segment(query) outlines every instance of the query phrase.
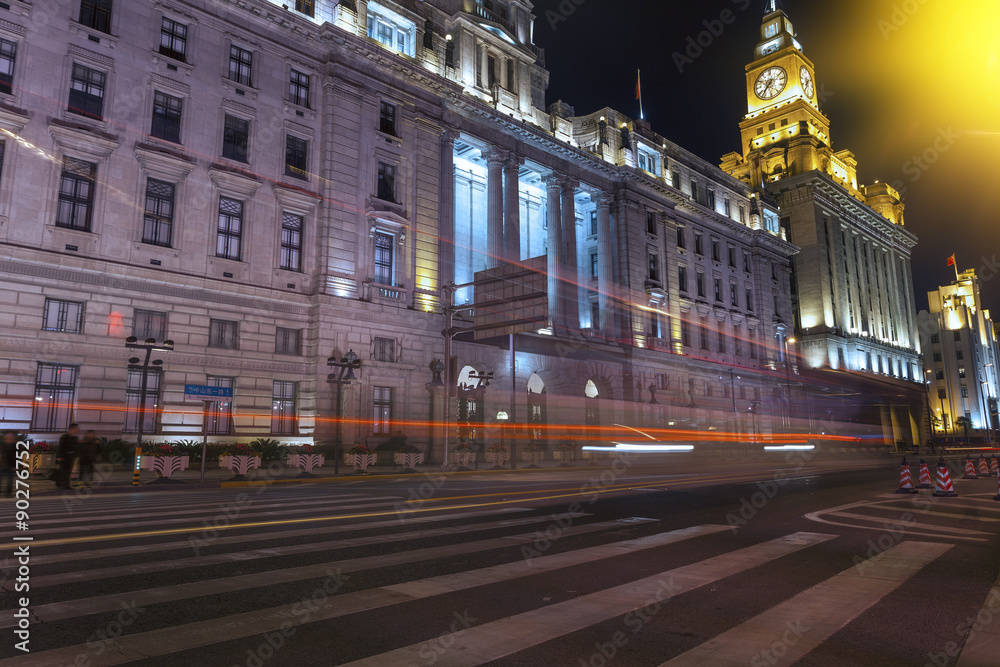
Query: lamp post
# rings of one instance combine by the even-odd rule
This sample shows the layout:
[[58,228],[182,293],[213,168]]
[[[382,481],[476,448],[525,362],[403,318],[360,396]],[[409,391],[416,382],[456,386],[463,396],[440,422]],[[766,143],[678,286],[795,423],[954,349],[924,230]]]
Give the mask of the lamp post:
[[[479,372],[474,370],[469,372],[468,379],[474,381],[475,385],[467,385],[463,383],[461,388],[467,396],[470,391],[475,390],[484,389],[490,385],[494,377],[493,372]],[[483,405],[477,409],[476,414],[482,415]],[[475,469],[478,470],[478,456],[475,457]],[[467,406],[468,404],[466,398],[466,411],[468,410]]]
[[335,449],[334,456],[335,474],[339,474],[339,466],[341,442],[342,416],[342,388],[357,379],[353,370],[361,368],[361,362],[354,351],[350,350],[343,357],[338,360],[334,357],[329,357],[327,363],[329,368],[337,368],[340,372],[328,374],[327,383],[336,385],[335,426]]
[[138,422],[132,485],[136,487],[139,483],[142,438],[144,433],[145,408],[149,369],[150,365],[159,368],[163,361],[158,359],[150,361],[153,351],[172,351],[175,343],[171,340],[165,340],[159,345],[155,338],[148,338],[141,344],[135,336],[129,336],[125,342],[126,348],[132,350],[142,350],[146,353],[141,361],[139,357],[133,357],[128,360],[128,370],[141,370],[141,375]]
[[504,444],[504,434],[505,426],[509,418],[508,412],[501,410],[497,412],[496,418],[500,428],[501,444],[501,448]]

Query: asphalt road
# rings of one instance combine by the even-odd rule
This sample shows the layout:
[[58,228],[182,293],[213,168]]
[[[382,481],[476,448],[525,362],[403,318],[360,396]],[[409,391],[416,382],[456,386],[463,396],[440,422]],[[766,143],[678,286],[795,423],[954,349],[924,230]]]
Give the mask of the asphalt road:
[[[343,665],[593,665],[995,665],[1000,664],[1000,505],[996,478],[963,480],[954,475],[957,498],[893,494],[899,479],[897,460],[820,461],[791,454],[785,461],[650,466],[623,460],[599,469],[413,477],[288,486],[98,493],[41,494],[31,497],[27,531],[16,530],[13,501],[0,501],[4,514],[0,664],[23,665]],[[16,649],[20,597],[28,597],[29,654]],[[28,547],[28,590],[18,592],[18,548]]]

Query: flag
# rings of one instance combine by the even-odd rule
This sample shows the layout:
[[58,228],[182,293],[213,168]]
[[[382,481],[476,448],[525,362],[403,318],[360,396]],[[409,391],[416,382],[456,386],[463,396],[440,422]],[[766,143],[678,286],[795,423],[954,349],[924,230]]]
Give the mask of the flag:
[[953,254],[948,258],[946,266],[954,266],[956,265],[955,254]]

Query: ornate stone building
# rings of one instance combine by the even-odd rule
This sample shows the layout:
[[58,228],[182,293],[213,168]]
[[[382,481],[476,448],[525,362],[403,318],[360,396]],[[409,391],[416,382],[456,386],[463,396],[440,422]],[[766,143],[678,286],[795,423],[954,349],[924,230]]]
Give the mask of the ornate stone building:
[[[192,437],[201,430],[200,403],[184,400],[185,383],[233,387],[233,401],[216,403],[207,423],[213,439],[331,440],[335,413],[326,360],[353,352],[363,361],[358,380],[344,389],[344,442],[376,444],[398,430],[439,459],[447,420],[458,416],[431,368],[445,357],[445,312],[451,304],[456,328],[447,374],[453,386],[468,383],[471,371],[494,371],[494,384],[473,392],[468,429],[496,438],[496,413],[510,409],[536,440],[608,436],[611,426],[743,433],[816,429],[811,419],[793,417],[787,394],[796,359],[786,354],[793,313],[790,259],[796,254],[768,190],[716,168],[639,122],[608,108],[581,116],[561,101],[545,108],[544,52],[532,43],[532,7],[524,0],[341,1],[171,0],[147,2],[10,0],[0,28],[0,122],[4,164],[0,181],[0,292],[8,306],[0,316],[0,422],[45,437],[75,420],[108,436],[136,431],[140,400],[150,408],[145,430],[160,438]],[[547,276],[547,306],[537,330],[518,335],[514,379],[509,376],[507,338],[473,340],[473,279],[482,270],[513,265]],[[123,340],[129,335],[175,341],[143,397]],[[898,315],[891,330],[906,334],[906,314]]]

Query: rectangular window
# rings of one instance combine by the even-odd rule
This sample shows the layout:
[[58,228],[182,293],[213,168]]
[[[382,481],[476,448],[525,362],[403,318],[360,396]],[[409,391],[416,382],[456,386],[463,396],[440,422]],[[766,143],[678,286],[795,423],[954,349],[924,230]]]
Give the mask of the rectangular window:
[[719,241],[712,240],[712,260],[717,262],[721,261],[721,249]]
[[703,272],[697,272],[696,277],[697,296],[703,298],[706,296],[705,287],[705,276]]
[[753,296],[752,289],[746,287],[745,292],[745,296],[746,310],[750,312],[754,312]]
[[80,64],[74,63],[72,70],[68,109],[72,113],[99,120],[103,118],[103,106],[106,83],[106,73]]
[[703,235],[699,233],[695,233],[695,254],[703,256],[704,255],[703,240]]
[[738,292],[738,288],[736,283],[731,283],[730,295],[731,297],[731,306],[735,308],[739,307]]
[[43,324],[42,330],[67,333],[82,333],[82,329],[84,306],[82,302],[70,301],[46,298],[44,303]]
[[253,52],[243,48],[232,43],[230,50],[229,72],[228,77],[231,81],[241,85],[252,86],[253,59]]
[[65,431],[72,421],[72,413],[74,408],[76,383],[79,367],[75,366],[39,363],[37,368],[31,428],[35,431],[48,432]]
[[933,358],[934,362],[938,362],[938,363],[942,361],[942,357],[941,353],[937,352],[933,353]]
[[675,170],[671,172],[671,184],[674,189],[680,190],[680,185],[681,177],[679,171]]
[[597,227],[597,212],[592,210],[589,214],[589,227],[588,236],[596,236],[598,232]]
[[957,350],[956,353],[956,360],[962,360],[964,359],[964,355],[962,350]]
[[[367,36],[377,41],[385,47],[403,54],[412,56],[412,37],[414,26],[410,23],[399,23],[385,16],[368,11],[367,20]],[[369,5],[369,11],[373,7]]]
[[726,335],[724,331],[725,324],[720,323],[718,333],[717,331],[718,352],[723,353],[723,354],[727,353],[727,348]]
[[79,23],[89,28],[106,33],[110,33],[110,27],[112,7],[112,0],[81,0]]
[[382,133],[397,137],[396,120],[397,109],[395,105],[383,101],[380,105],[380,121],[379,128]]
[[728,249],[728,263],[731,268],[736,268],[737,264],[736,263],[736,248],[731,246]]
[[282,216],[280,261],[279,265],[281,269],[292,271],[302,271],[302,263],[303,233],[304,218],[296,214],[285,212]]
[[591,328],[595,330],[600,330],[601,327],[600,322],[600,308],[599,301],[592,301],[590,306],[591,314]]
[[375,238],[375,274],[374,279],[377,284],[392,286],[394,283],[394,236],[384,233],[376,233]]
[[375,361],[394,363],[396,360],[395,350],[396,346],[396,339],[380,337],[376,337],[374,340],[373,356]]
[[275,351],[276,354],[281,354],[297,356],[301,356],[301,330],[278,327],[276,328]]
[[958,371],[959,378],[966,378],[966,370],[963,366],[963,368],[959,368]]
[[939,370],[935,371],[935,378],[938,380],[943,380],[944,378],[944,371],[942,370]]
[[936,344],[940,343],[940,338],[939,334],[934,333],[936,334],[932,334],[931,339],[932,344]]
[[17,49],[17,43],[4,39],[0,39],[0,93],[11,94]]
[[151,135],[158,138],[174,143],[180,143],[181,121],[182,116],[183,100],[157,91],[154,95],[154,101],[152,114]]
[[946,389],[944,388],[938,388],[938,398],[943,401],[948,399],[947,398]]
[[963,385],[962,387],[961,385],[961,397],[965,398],[969,398],[969,394],[968,387]]
[[646,230],[648,234],[655,235],[657,234],[657,215],[655,211],[646,211]]
[[693,201],[698,201],[698,183],[695,181],[691,181],[691,197]]
[[241,245],[243,226],[244,202],[224,197],[220,197],[219,206],[216,256],[239,261],[241,257]]
[[230,349],[235,350],[239,348],[239,323],[235,321],[212,319],[210,321],[209,341],[208,346],[213,348]]
[[700,346],[702,350],[710,350],[709,337],[709,330],[707,318],[701,318],[700,335]]
[[133,322],[132,335],[141,341],[152,338],[158,341],[164,341],[167,337],[167,320],[168,316],[166,312],[139,309],[135,309],[133,313]]
[[724,212],[727,217],[732,217],[732,210],[731,201],[728,197],[724,201]]
[[292,381],[280,381],[274,380],[273,385],[271,433],[277,435],[294,435],[296,431],[296,405],[297,383]]
[[227,115],[225,116],[224,131],[223,157],[241,162],[248,162],[249,121],[238,117]]
[[686,249],[686,229],[682,226],[677,226],[677,245],[678,249]]
[[295,0],[295,10],[310,17],[314,17],[315,9],[315,0]]
[[649,312],[649,333],[650,337],[659,339],[661,336],[660,317],[658,313],[654,312]]
[[688,289],[687,266],[678,266],[678,283],[679,291],[686,293]]
[[[232,404],[235,397],[234,391],[234,398],[213,401],[210,405],[207,422],[207,432],[212,435],[230,435],[232,428]],[[205,385],[216,387],[235,389],[235,379],[230,377],[207,376]]]
[[755,338],[755,330],[751,329],[747,333],[747,339],[748,345],[749,355],[751,359],[757,359],[757,350]]
[[716,194],[714,190],[710,189],[707,191],[708,199],[708,207],[714,210],[716,207]]
[[308,74],[292,69],[291,68],[289,83],[289,101],[294,104],[302,107],[309,108],[311,79]]
[[89,232],[91,230],[96,173],[96,164],[68,157],[64,159],[59,189],[56,222],[57,226]]
[[[734,349],[734,355],[738,356],[742,356],[742,341],[739,328],[738,326],[734,324],[732,337]],[[741,394],[741,398],[744,398],[744,389],[742,384],[740,388]]]
[[308,176],[308,142],[304,139],[291,135],[286,135],[286,142],[285,169],[285,174],[300,179],[307,180]]
[[169,57],[182,62],[186,62],[187,33],[188,29],[186,25],[165,17],[163,17],[161,27],[159,53],[164,56]]
[[955,330],[953,333],[953,337],[955,341],[960,342],[962,339],[961,330]]
[[681,342],[682,346],[686,347],[690,347],[691,343],[690,338],[690,330],[688,322],[686,320],[682,320],[680,324],[681,330]]
[[658,255],[651,253],[648,256],[648,278],[653,281],[658,281],[659,266]]
[[145,198],[145,205],[143,223],[142,242],[165,247],[170,247],[172,238],[172,228],[174,217],[175,185],[148,177]]
[[598,278],[598,253],[590,253],[590,274],[592,279]]
[[145,394],[142,390],[142,371],[137,369],[129,369],[127,378],[125,416],[123,431],[129,433],[138,432],[140,416],[140,411],[143,411],[143,432],[147,434],[156,433],[158,421],[157,417],[162,377],[162,369],[152,367],[147,371]]
[[742,203],[739,207],[739,220],[741,224],[746,224],[746,210]]
[[377,189],[377,197],[388,202],[395,202],[395,166],[382,162],[378,162]]
[[392,414],[392,388],[388,387],[381,387],[375,386],[373,392],[373,426],[372,431],[376,434],[390,434]]
[[750,254],[747,252],[743,252],[743,266],[744,272],[748,273],[752,273],[751,268]]
[[723,302],[722,289],[722,282],[720,278],[714,278],[714,296],[716,302]]

